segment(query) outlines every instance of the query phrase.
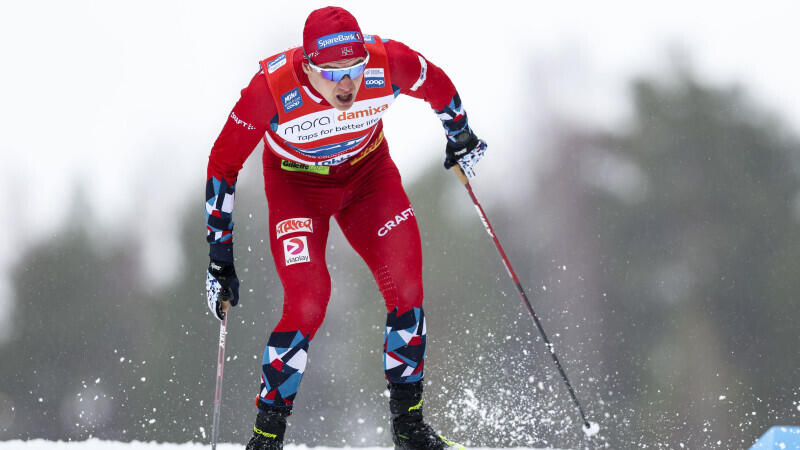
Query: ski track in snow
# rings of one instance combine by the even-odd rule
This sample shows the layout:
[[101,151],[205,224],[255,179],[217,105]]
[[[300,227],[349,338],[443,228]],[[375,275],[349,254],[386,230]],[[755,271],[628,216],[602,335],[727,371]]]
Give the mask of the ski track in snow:
[[[23,441],[19,440],[9,441],[0,441],[0,450],[130,450],[149,450],[153,449],[164,450],[189,450],[210,448],[210,444],[194,443],[177,444],[173,443],[141,442],[126,442],[105,441],[97,439],[90,439],[86,441],[72,442],[37,440]],[[310,447],[316,450],[343,450],[347,449],[360,450],[390,450],[389,448],[377,447]],[[241,450],[245,444],[217,444],[217,450]],[[284,450],[305,450],[310,448],[304,445],[287,445]],[[469,448],[469,450],[494,450],[486,448]],[[521,447],[514,450],[536,450]]]

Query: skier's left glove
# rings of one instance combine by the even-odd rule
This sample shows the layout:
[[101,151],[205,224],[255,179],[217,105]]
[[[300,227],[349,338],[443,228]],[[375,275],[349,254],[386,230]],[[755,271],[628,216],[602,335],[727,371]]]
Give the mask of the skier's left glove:
[[483,155],[487,147],[486,143],[480,139],[468,128],[468,129],[453,137],[448,137],[446,149],[446,157],[444,163],[444,169],[451,169],[457,162],[465,174],[470,178],[475,177],[474,167]]
[[235,271],[233,263],[217,261],[212,258],[207,271],[207,277],[206,284],[208,305],[214,315],[220,320],[225,319],[225,312],[223,309],[223,302],[229,302],[231,306],[237,306],[239,299],[239,281]]

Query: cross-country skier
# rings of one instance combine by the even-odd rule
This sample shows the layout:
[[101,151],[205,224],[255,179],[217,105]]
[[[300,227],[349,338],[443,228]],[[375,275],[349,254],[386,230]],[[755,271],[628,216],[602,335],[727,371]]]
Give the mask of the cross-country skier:
[[246,448],[255,450],[282,449],[285,429],[306,364],[307,351],[323,320],[331,292],[331,282],[324,257],[330,217],[335,218],[346,238],[370,268],[385,300],[387,315],[384,354],[385,376],[388,382],[394,445],[401,449],[441,449],[452,445],[423,420],[422,399],[426,330],[423,302],[421,243],[417,223],[383,133],[381,117],[400,93],[427,100],[443,123],[447,135],[445,169],[458,164],[469,177],[487,145],[472,132],[456,88],[441,69],[404,44],[372,35],[363,35],[355,18],[343,8],[328,7],[312,11],[304,25],[302,46],[279,53],[260,62],[260,68],[235,105],[211,151],[208,165],[206,195],[207,227],[211,261],[207,273],[208,305],[219,320],[224,319],[223,302],[237,305],[239,297],[232,242],[234,191],[239,170],[260,139],[264,139],[263,168],[269,212],[270,248],[284,291],[283,315],[268,339],[264,354],[254,433]]

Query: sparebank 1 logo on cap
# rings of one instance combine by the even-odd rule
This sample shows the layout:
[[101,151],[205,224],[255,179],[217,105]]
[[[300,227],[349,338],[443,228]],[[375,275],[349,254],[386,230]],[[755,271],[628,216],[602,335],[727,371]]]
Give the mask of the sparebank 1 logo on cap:
[[360,32],[354,31],[346,31],[327,35],[317,39],[317,48],[320,50],[335,45],[357,42],[364,43]]
[[284,110],[287,113],[303,105],[302,97],[298,88],[296,88],[282,95],[281,98]]
[[301,263],[310,262],[310,256],[308,250],[307,241],[305,236],[301,236],[285,239],[283,242],[286,266]]
[[274,72],[279,68],[286,64],[287,58],[285,53],[272,60],[267,62],[268,73],[272,74]]
[[364,79],[365,87],[370,88],[380,88],[385,86],[384,69],[382,68],[367,68],[364,73]]

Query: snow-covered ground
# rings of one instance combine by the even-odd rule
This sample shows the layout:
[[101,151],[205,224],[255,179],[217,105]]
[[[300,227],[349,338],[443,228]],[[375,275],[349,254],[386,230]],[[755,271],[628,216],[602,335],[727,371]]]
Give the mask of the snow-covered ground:
[[[101,450],[149,450],[153,449],[164,450],[181,450],[204,449],[210,448],[209,444],[191,443],[180,444],[168,443],[140,442],[132,442],[128,443],[91,439],[86,441],[76,442],[58,442],[42,440],[20,441],[0,441],[0,450]],[[218,444],[217,450],[239,450],[243,449],[243,444]],[[303,445],[287,445],[285,450],[304,450],[309,448]],[[359,447],[355,450],[389,450],[388,448],[374,447]],[[334,447],[312,447],[316,450],[334,450]],[[532,450],[534,449],[519,448],[515,450]],[[492,450],[490,449],[476,449],[469,450]],[[345,450],[340,447],[335,450]]]

